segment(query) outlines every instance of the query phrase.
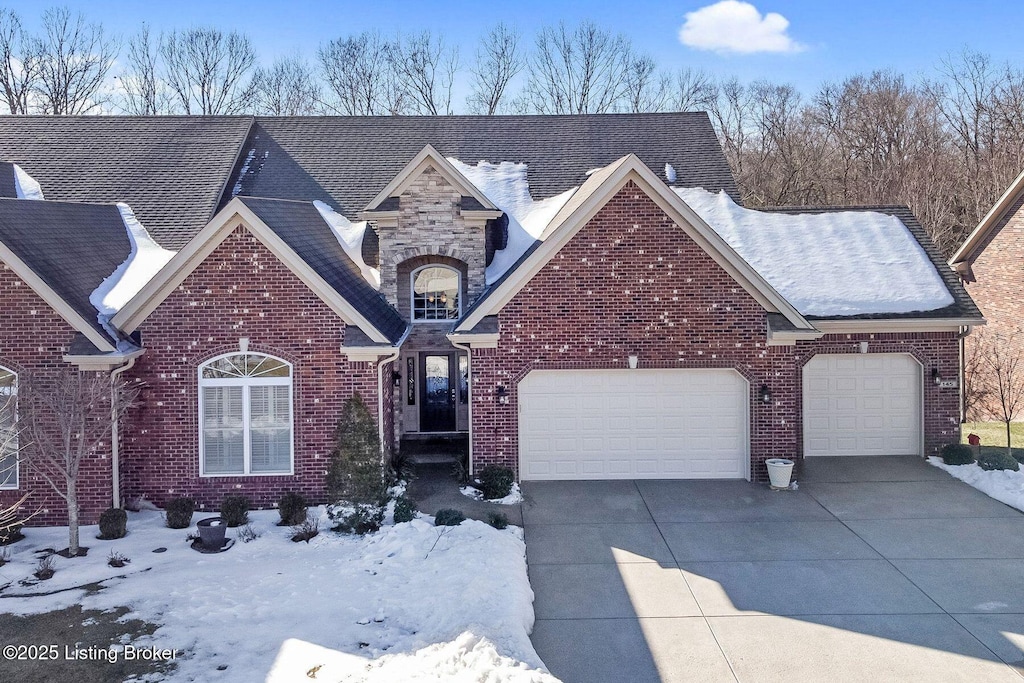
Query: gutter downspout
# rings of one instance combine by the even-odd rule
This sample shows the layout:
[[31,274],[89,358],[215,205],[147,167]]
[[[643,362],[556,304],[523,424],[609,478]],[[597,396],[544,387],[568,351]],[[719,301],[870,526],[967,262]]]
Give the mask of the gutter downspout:
[[474,472],[473,467],[473,374],[472,351],[471,346],[467,345],[461,345],[460,343],[450,340],[454,347],[465,351],[467,355],[467,379],[468,403],[468,475],[472,476]]
[[111,420],[111,456],[112,478],[112,507],[121,508],[119,461],[119,418],[116,407],[117,397],[116,381],[119,376],[133,367],[140,354],[132,354],[126,364],[111,370],[111,391],[112,395]]

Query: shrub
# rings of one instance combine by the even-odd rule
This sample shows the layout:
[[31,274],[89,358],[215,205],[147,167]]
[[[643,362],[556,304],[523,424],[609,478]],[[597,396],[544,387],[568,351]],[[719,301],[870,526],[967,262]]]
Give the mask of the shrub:
[[116,508],[109,508],[102,513],[99,519],[99,527],[100,533],[98,537],[101,540],[110,540],[122,538],[127,534],[127,514],[124,509]]
[[948,465],[963,465],[973,463],[975,459],[972,448],[968,445],[952,443],[943,447],[941,453],[943,461]]
[[131,560],[121,553],[112,550],[108,556],[108,565],[112,567],[119,568],[124,567]]
[[301,494],[293,492],[285,492],[278,501],[278,509],[282,526],[294,526],[303,523],[307,515],[307,504],[305,499]]
[[500,530],[506,529],[508,525],[508,519],[505,513],[492,513],[489,515],[488,522],[493,528]]
[[394,522],[397,524],[412,521],[416,516],[415,502],[411,499],[403,495],[396,498],[394,510]]
[[415,477],[415,465],[410,455],[406,451],[398,450],[392,454],[389,465],[389,478],[392,484],[401,481],[412,481]]
[[466,519],[464,514],[460,510],[452,509],[440,509],[435,515],[435,526],[457,526],[463,522]]
[[297,525],[293,526],[294,535],[290,539],[295,542],[305,541],[308,545],[308,541],[319,534],[319,520],[311,516],[307,516],[304,521]]
[[243,495],[233,494],[228,494],[223,500],[221,507],[220,514],[225,520],[228,527],[233,528],[241,526],[248,523],[248,512],[251,507],[249,499]]
[[39,560],[34,575],[38,580],[49,580],[55,573],[53,555],[47,555]]
[[237,538],[244,543],[247,543],[255,540],[261,536],[261,534],[253,528],[251,524],[247,524],[241,527],[240,527],[237,533]]
[[24,538],[24,536],[21,532],[23,524],[17,523],[13,523],[8,526],[0,528],[0,546],[5,546],[16,542]]
[[173,529],[183,529],[188,528],[191,524],[192,516],[195,510],[195,500],[185,497],[180,497],[169,500],[165,507],[166,526]]
[[346,401],[334,433],[334,446],[330,455],[330,463],[326,480],[327,496],[330,501],[343,501],[358,505],[382,506],[386,499],[386,488],[380,454],[380,444],[374,419],[358,393]]
[[984,470],[1002,470],[1019,471],[1020,467],[1019,463],[1008,453],[1004,450],[994,450],[983,452],[978,459],[978,465]]
[[509,495],[512,486],[515,481],[515,475],[512,469],[497,465],[486,465],[480,471],[477,478],[485,499],[499,499]]
[[335,531],[363,535],[377,531],[383,523],[385,511],[383,506],[375,504],[360,504],[353,506],[333,506],[328,509],[328,516],[336,522]]

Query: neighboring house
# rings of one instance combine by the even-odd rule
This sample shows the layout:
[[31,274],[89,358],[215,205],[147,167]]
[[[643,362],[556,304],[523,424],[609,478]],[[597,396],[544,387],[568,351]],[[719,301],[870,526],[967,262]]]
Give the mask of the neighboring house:
[[[979,345],[991,340],[1017,353],[1024,353],[1024,273],[1022,266],[1024,244],[1024,173],[1021,173],[999,199],[949,260],[987,320],[983,334],[968,336],[964,341],[965,372],[985,372],[977,364]],[[1000,415],[1000,408],[982,397],[973,414],[965,417],[969,419],[984,419],[986,407],[992,415]],[[965,387],[971,386],[971,378],[967,377]]]
[[[467,435],[472,469],[492,462],[513,467],[520,479],[766,478],[765,458],[933,453],[959,436],[959,392],[941,381],[957,377],[959,331],[982,322],[981,315],[916,221],[904,207],[751,211],[739,206],[736,186],[705,113],[557,117],[229,118],[0,118],[0,161],[9,162],[9,197],[28,196],[22,186],[37,181],[46,200],[0,199],[0,248],[5,306],[0,363],[13,387],[20,369],[70,363],[143,381],[142,403],[119,429],[111,451],[94,461],[86,520],[112,501],[143,496],[159,504],[181,494],[214,508],[226,492],[244,493],[265,507],[289,489],[321,501],[333,430],[343,402],[358,391],[377,417],[383,447],[389,453],[419,439]],[[28,489],[49,511],[44,522],[62,521],[59,503],[26,471],[0,502]]]

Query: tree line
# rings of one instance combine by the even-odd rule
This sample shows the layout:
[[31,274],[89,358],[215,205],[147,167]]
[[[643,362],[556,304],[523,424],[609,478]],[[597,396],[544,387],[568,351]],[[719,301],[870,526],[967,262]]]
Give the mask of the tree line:
[[[942,249],[949,254],[1024,166],[1024,70],[969,50],[948,56],[930,75],[911,79],[893,70],[854,75],[806,94],[787,84],[763,80],[746,83],[692,69],[665,70],[624,36],[587,21],[543,27],[529,39],[513,27],[499,23],[483,35],[466,59],[444,34],[428,31],[387,35],[371,31],[341,36],[320,45],[311,60],[295,53],[261,65],[253,41],[243,33],[203,27],[158,32],[145,25],[125,40],[64,7],[44,10],[38,32],[29,33],[14,10],[0,8],[0,81],[5,109],[11,114],[114,114],[423,115],[531,113],[562,114],[707,110],[748,206],[908,204]],[[456,102],[457,83],[469,92],[464,102]]]

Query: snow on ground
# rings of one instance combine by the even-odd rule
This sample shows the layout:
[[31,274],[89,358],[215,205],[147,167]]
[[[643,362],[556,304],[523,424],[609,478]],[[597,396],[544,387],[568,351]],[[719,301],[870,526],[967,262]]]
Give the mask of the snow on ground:
[[318,200],[313,202],[321,216],[328,225],[345,252],[357,266],[364,278],[376,289],[380,289],[380,271],[366,264],[362,256],[362,244],[367,226],[367,221],[352,223],[343,215],[337,212],[330,205]]
[[19,166],[17,164],[13,164],[15,175],[15,180],[16,196],[18,199],[39,200],[44,200],[44,196],[40,184]]
[[953,303],[951,295],[924,251],[900,220],[889,215],[873,212],[838,211],[820,214],[788,214],[756,211],[738,206],[725,192],[714,194],[700,188],[673,188],[676,193],[715,230],[783,296],[804,315],[841,316],[872,313],[893,313],[934,310]]
[[1019,471],[1001,470],[986,471],[976,463],[965,465],[947,465],[941,457],[931,456],[927,459],[930,464],[946,471],[954,477],[974,487],[995,499],[1019,510],[1024,511],[1024,469]]
[[94,290],[90,296],[90,302],[98,310],[100,323],[104,324],[147,284],[156,274],[177,253],[162,248],[151,238],[148,232],[135,216],[131,208],[126,203],[118,203],[117,206],[126,229],[131,247],[131,251],[124,262]]
[[577,189],[573,188],[553,197],[535,201],[530,194],[527,175],[527,164],[505,161],[498,163],[480,161],[475,165],[466,164],[455,158],[449,156],[448,161],[496,206],[507,214],[509,219],[507,244],[505,249],[496,252],[492,261],[486,270],[486,282],[489,286],[502,277],[539,238],[549,223]]
[[[522,503],[523,499],[518,483],[513,483],[510,491],[508,495],[499,499],[491,499],[486,502],[504,505],[514,505]],[[484,501],[483,492],[476,488],[471,486],[462,486],[459,491],[465,496],[478,501]]]
[[[24,587],[18,582],[32,576],[39,549],[67,547],[67,527],[25,529],[26,539],[8,547],[14,560],[0,569],[0,613],[21,614],[46,612],[80,603],[84,609],[131,608],[123,619],[143,619],[160,625],[153,635],[130,645],[178,649],[182,653],[169,680],[211,682],[308,681],[307,672],[316,669],[316,681],[555,681],[543,668],[527,636],[533,625],[532,592],[527,578],[522,530],[514,526],[501,531],[471,519],[456,527],[434,527],[427,516],[361,538],[332,533],[322,508],[318,508],[322,532],[307,544],[290,542],[291,528],[276,526],[277,511],[250,512],[253,527],[263,536],[218,554],[200,554],[189,547],[186,530],[167,529],[159,512],[129,513],[129,536],[115,541],[96,541],[97,526],[82,527],[82,540],[91,550],[86,558],[55,558],[57,572],[51,580]],[[122,570],[106,566],[107,556],[113,549],[132,559]],[[91,594],[73,587],[103,580],[104,589]],[[62,591],[32,598],[7,596],[41,591]]]

